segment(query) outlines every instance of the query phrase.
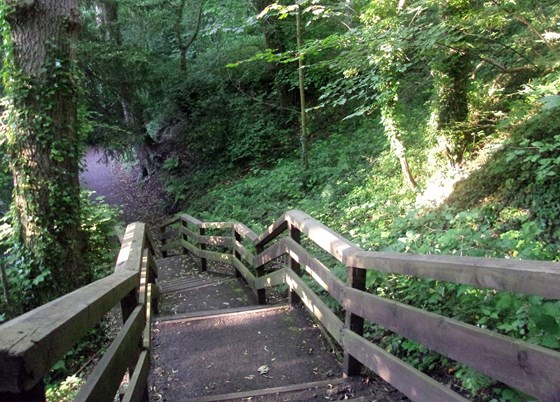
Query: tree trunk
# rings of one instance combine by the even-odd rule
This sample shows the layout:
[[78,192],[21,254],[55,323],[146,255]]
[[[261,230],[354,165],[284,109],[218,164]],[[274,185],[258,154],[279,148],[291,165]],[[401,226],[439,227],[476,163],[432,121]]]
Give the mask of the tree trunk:
[[79,27],[78,0],[39,0],[15,1],[7,2],[15,7],[6,17],[11,29],[11,37],[13,48],[13,59],[5,61],[11,65],[10,78],[5,81],[6,92],[10,103],[7,149],[14,180],[14,199],[17,215],[16,226],[32,279],[40,275],[46,276],[34,303],[40,303],[81,286],[89,279],[83,258],[86,242],[80,225],[79,164],[82,153],[79,136],[77,112],[77,87],[74,77],[74,57],[72,45],[77,38]]
[[306,174],[308,169],[308,151],[309,145],[308,141],[307,125],[306,102],[305,98],[304,75],[304,64],[303,55],[301,51],[303,44],[301,22],[302,17],[301,14],[301,8],[298,6],[296,18],[297,26],[296,35],[298,54],[298,75],[299,81],[300,103],[301,129],[300,139],[301,145],[302,166],[304,173],[304,187],[307,186]]
[[403,176],[409,188],[413,190],[417,188],[417,184],[412,174],[406,155],[406,149],[400,137],[400,133],[398,129],[396,120],[393,115],[392,106],[382,107],[381,113],[381,117],[384,128],[384,131],[389,140],[391,149],[399,161]]
[[199,4],[199,8],[197,13],[197,17],[193,31],[188,40],[185,40],[183,36],[182,20],[183,20],[186,3],[186,0],[181,0],[177,12],[177,17],[174,28],[174,34],[180,54],[180,71],[186,74],[187,68],[187,51],[196,39],[200,30],[202,19],[202,14],[205,0],[201,0]]

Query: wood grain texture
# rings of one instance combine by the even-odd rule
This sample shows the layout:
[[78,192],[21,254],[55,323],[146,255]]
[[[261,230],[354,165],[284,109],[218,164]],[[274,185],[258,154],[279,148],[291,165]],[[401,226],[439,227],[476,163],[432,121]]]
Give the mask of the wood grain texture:
[[264,276],[256,278],[254,285],[257,290],[261,289],[270,288],[282,284],[286,283],[286,276],[285,269],[282,269],[275,271]]
[[411,399],[416,402],[453,401],[459,401],[466,402],[467,400],[443,385],[377,346],[369,342],[360,336],[347,329],[343,329],[341,335],[344,349],[371,370]]
[[252,266],[254,266],[254,262],[255,258],[254,254],[252,253],[243,246],[239,241],[235,240],[233,243],[233,246],[234,252],[238,253],[241,257],[242,257]]
[[141,353],[136,366],[132,375],[125,393],[122,402],[143,402],[147,391],[147,382],[150,365],[150,355],[148,350],[141,351]]
[[77,290],[18,317],[0,326],[0,392],[16,392],[30,389],[42,379],[56,362],[83,336],[101,320],[105,314],[116,305],[139,284],[139,272],[122,270]]
[[425,255],[367,252],[359,249],[344,259],[344,263],[351,266],[384,272],[409,275],[470,285],[481,288],[499,289],[514,292],[541,296],[556,299],[560,299],[560,264],[556,262],[511,260],[507,259],[496,259],[477,257],[470,257]]
[[301,299],[303,303],[307,308],[321,323],[336,341],[340,344],[342,339],[341,336],[341,331],[343,327],[343,323],[338,318],[335,313],[330,310],[326,305],[292,269],[286,267],[286,282]]
[[346,289],[347,299],[344,304],[345,309],[428,347],[455,360],[462,362],[493,378],[519,389],[542,400],[553,400],[552,396],[560,396],[560,383],[557,378],[560,371],[560,353],[505,336],[445,317],[361,291],[350,288]]
[[146,321],[145,305],[139,305],[135,309],[92,372],[74,400],[76,402],[88,402],[111,401],[116,393],[126,370],[132,363],[136,352],[139,348],[139,344]]
[[243,239],[246,239],[253,243],[256,243],[257,235],[255,232],[242,223],[236,222],[234,225],[234,230],[239,234],[240,234]]

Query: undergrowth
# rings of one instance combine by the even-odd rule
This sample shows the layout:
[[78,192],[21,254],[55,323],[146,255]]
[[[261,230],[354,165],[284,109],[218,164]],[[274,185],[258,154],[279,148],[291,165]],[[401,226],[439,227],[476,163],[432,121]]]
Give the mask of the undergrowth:
[[[560,150],[558,132],[560,121],[553,112],[545,111],[516,124],[517,130],[483,165],[474,167],[474,173],[455,185],[453,194],[438,206],[424,206],[416,204],[421,195],[404,188],[397,160],[390,153],[383,133],[374,121],[349,132],[342,126],[337,133],[315,142],[311,151],[307,188],[302,187],[302,175],[297,154],[279,161],[270,169],[253,168],[244,178],[218,184],[206,195],[190,203],[189,212],[205,220],[239,220],[259,232],[288,209],[301,209],[367,250],[519,259],[560,260],[560,212],[557,201],[560,196],[560,186],[557,179],[560,165]],[[367,279],[368,290],[376,294],[549,348],[560,350],[560,302],[533,296],[526,296],[401,275],[388,275],[369,271]],[[467,367],[430,351],[422,346],[376,326],[368,326],[368,336],[386,349],[420,369],[436,376],[443,374],[455,376],[455,388],[478,400],[530,400],[520,392],[510,389]],[[429,179],[427,163],[429,150],[420,140],[408,151],[412,166],[422,184]],[[344,279],[345,268],[333,264],[333,271]],[[324,299],[336,312],[341,310],[331,298]]]

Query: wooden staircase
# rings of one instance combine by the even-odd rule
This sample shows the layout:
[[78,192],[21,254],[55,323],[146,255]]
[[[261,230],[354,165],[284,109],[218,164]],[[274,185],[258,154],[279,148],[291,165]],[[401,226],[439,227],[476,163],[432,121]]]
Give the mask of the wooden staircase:
[[[295,370],[275,371],[288,347],[283,344],[297,328],[312,328],[316,334],[304,339],[330,339],[343,353],[342,373],[350,377],[356,377],[363,368],[369,369],[413,401],[465,401],[463,397],[448,386],[429,377],[371,342],[364,334],[365,320],[385,328],[543,401],[557,401],[560,394],[560,352],[506,336],[368,292],[365,287],[366,271],[371,270],[538,296],[550,299],[560,299],[560,264],[552,262],[367,252],[301,211],[288,211],[259,236],[240,222],[203,222],[188,215],[177,216],[163,226],[161,235],[163,259],[155,263],[155,251],[142,223],[128,225],[113,274],[27,313],[0,326],[0,402],[45,401],[44,378],[53,365],[111,310],[119,304],[123,319],[122,328],[88,378],[75,401],[112,401],[126,372],[130,373],[129,385],[123,396],[123,401],[142,401],[159,395],[157,378],[150,380],[157,388],[148,393],[149,366],[166,374],[165,380],[180,372],[201,374],[171,386],[169,399],[230,400],[238,399],[270,400],[284,387],[283,401],[291,391],[301,401],[309,390],[313,399],[340,385],[337,373],[318,368],[319,378],[291,377]],[[288,336],[277,328],[258,334],[259,328],[299,319],[302,306],[321,324],[287,324]],[[258,310],[272,299],[270,290],[281,285],[288,288],[288,307],[270,310]],[[197,268],[176,269],[166,263],[183,257],[168,257],[173,250],[194,259]],[[323,346],[314,346],[312,354],[301,349],[285,356],[304,357],[294,367],[304,367]],[[329,268],[333,262],[347,267],[347,279],[342,281]],[[217,380],[198,382],[200,377],[208,379],[208,370]],[[152,325],[160,303],[162,316]],[[160,334],[166,332],[170,338],[167,347]],[[247,381],[258,385],[251,388],[243,386]],[[220,355],[220,348],[228,349],[231,353]],[[331,298],[328,305],[323,299],[324,294]],[[286,383],[275,383],[285,375]],[[219,273],[208,275],[209,269]]]

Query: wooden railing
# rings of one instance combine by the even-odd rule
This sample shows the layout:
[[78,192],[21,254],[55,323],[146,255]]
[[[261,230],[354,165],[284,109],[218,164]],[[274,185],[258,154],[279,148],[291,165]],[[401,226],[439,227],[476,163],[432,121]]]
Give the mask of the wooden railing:
[[[190,252],[200,259],[201,270],[206,270],[208,260],[230,263],[256,292],[260,303],[266,303],[265,290],[270,287],[285,283],[289,285],[293,300],[300,299],[344,350],[344,372],[348,375],[358,374],[362,364],[415,401],[457,401],[466,399],[367,340],[363,337],[364,319],[384,327],[450,358],[463,363],[491,377],[544,401],[560,401],[560,352],[522,341],[366,292],[365,281],[367,270],[414,276],[540,296],[553,299],[560,299],[560,264],[551,262],[372,252],[365,251],[301,211],[289,211],[283,215],[261,235],[257,235],[243,224],[235,222],[207,223],[186,215],[176,217],[162,226],[163,252],[178,246],[165,243],[174,233],[166,229],[175,224],[180,224],[179,231],[181,238],[179,246],[185,252]],[[301,244],[302,235],[348,267],[348,279],[346,283],[337,278],[328,267],[310,254]],[[304,270],[343,307],[345,313],[344,322],[318,297],[300,277]],[[265,264],[283,255],[289,255],[290,264],[265,275]],[[220,229],[229,231],[225,236],[206,236],[208,229]],[[231,251],[210,251],[209,247],[218,246]]]
[[59,360],[114,307],[120,303],[123,321],[123,326],[82,387],[74,401],[113,401],[124,375],[129,369],[130,379],[123,401],[139,401],[147,395],[147,379],[149,364],[151,311],[152,307],[152,285],[157,275],[157,269],[153,257],[154,252],[143,223],[134,223],[127,226],[114,273],[109,276],[77,290],[14,319],[0,326],[0,401],[32,402],[45,400],[44,378],[54,364]]

